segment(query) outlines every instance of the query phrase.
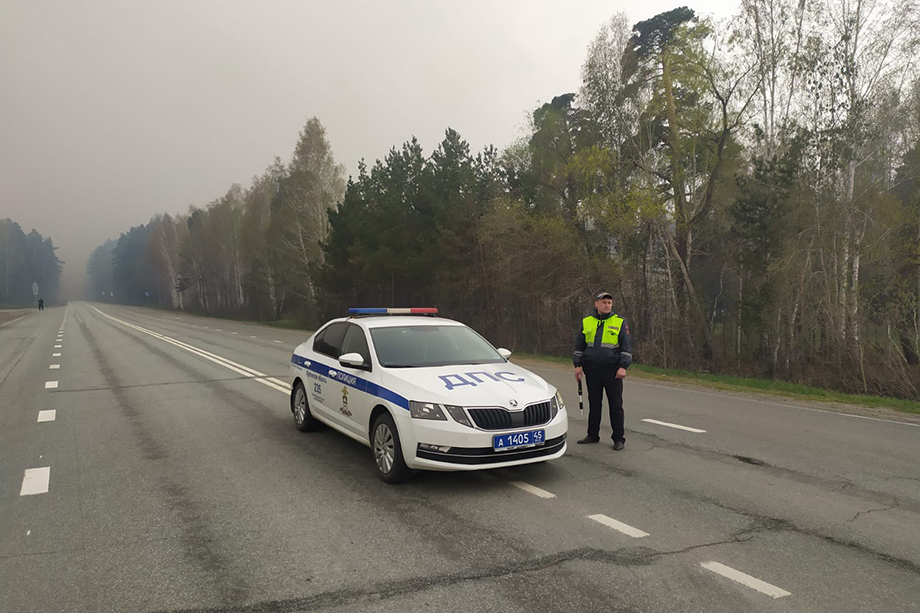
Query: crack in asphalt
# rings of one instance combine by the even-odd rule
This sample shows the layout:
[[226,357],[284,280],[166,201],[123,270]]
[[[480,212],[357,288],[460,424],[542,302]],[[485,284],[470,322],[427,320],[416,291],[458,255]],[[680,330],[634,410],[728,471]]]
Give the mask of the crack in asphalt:
[[[741,509],[734,508],[710,499],[696,498],[712,505],[761,523],[761,527],[756,529],[757,533],[772,532],[788,532],[819,539],[832,544],[854,550],[882,561],[899,567],[912,573],[920,575],[920,564],[908,559],[902,558],[876,550],[861,543],[840,538],[811,529],[799,527],[789,520],[761,515]],[[889,509],[875,509],[875,511],[891,510]]]
[[[414,577],[395,581],[370,583],[367,587],[345,588],[298,598],[260,602],[241,606],[192,608],[164,610],[158,613],[288,613],[298,611],[312,611],[349,605],[368,600],[383,600],[412,594],[436,588],[447,587],[462,583],[500,578],[511,575],[545,570],[573,561],[590,561],[626,567],[649,565],[670,552],[661,553],[644,547],[629,547],[611,551],[583,547],[479,570]],[[622,613],[635,612],[633,608],[615,607],[608,610]]]
[[900,507],[900,501],[895,499],[892,504],[881,508],[866,510],[868,511],[861,511],[855,514],[854,517],[843,523],[847,524],[852,523],[861,516],[866,515],[872,513],[889,511],[896,508]]
[[[662,558],[681,555],[696,550],[718,546],[745,543],[755,538],[762,532],[771,529],[770,522],[755,522],[754,526],[737,531],[726,539],[689,546],[678,550],[656,551],[646,547],[626,547],[610,551],[587,547],[568,550],[544,556],[522,560],[481,570],[413,577],[392,582],[375,582],[365,587],[347,588],[320,593],[298,598],[258,602],[243,606],[188,608],[158,611],[158,613],[289,613],[299,611],[313,611],[350,605],[369,600],[384,600],[463,583],[501,578],[512,575],[546,570],[569,562],[584,561],[615,565],[634,572],[634,567],[650,566]],[[626,612],[634,609],[616,607],[608,610]]]

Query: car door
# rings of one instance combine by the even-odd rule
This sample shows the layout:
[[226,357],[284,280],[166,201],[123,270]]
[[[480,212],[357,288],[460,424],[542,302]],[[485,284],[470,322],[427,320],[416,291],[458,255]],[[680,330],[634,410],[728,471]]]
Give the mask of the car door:
[[352,323],[347,326],[341,345],[341,355],[352,353],[360,354],[364,360],[364,368],[353,368],[339,364],[337,377],[338,381],[337,389],[341,394],[341,404],[340,411],[349,420],[349,426],[355,434],[366,440],[368,434],[368,425],[374,399],[366,391],[368,378],[373,372],[369,349],[365,332],[360,326]]
[[330,370],[336,374],[338,370],[338,360],[341,348],[341,342],[348,324],[341,322],[335,322],[320,331],[314,338],[312,350],[313,363],[309,367],[310,377],[307,391],[311,399],[311,408],[315,408],[324,418],[344,426],[344,419],[338,408],[338,400],[342,397],[338,394],[337,382],[330,374]]

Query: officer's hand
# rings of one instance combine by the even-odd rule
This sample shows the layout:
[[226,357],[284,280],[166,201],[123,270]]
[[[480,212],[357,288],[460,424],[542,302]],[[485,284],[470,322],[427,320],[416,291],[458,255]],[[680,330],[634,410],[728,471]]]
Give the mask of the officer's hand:
[[583,368],[581,367],[576,367],[575,370],[575,375],[576,381],[580,381],[583,375]]
[[621,379],[625,378],[626,374],[626,369],[624,368],[619,368],[616,374],[616,378]]

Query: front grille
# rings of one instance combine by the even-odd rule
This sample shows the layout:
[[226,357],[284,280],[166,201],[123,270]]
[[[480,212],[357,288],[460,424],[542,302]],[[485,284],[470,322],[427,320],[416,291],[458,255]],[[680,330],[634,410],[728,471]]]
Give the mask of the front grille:
[[441,452],[418,448],[416,452],[416,457],[448,463],[470,465],[498,464],[513,461],[533,459],[555,454],[565,448],[566,435],[564,434],[556,438],[547,440],[542,446],[506,451],[496,451],[492,448],[450,448],[448,452]]
[[524,410],[524,414],[525,426],[531,426],[544,424],[550,421],[553,417],[550,401],[527,406]]
[[514,427],[514,420],[511,412],[500,408],[479,408],[468,410],[473,420],[477,427],[488,430],[499,430],[510,429]]
[[554,416],[550,401],[527,406],[523,411],[511,411],[501,408],[469,408],[468,412],[477,427],[486,430],[503,430],[547,424]]

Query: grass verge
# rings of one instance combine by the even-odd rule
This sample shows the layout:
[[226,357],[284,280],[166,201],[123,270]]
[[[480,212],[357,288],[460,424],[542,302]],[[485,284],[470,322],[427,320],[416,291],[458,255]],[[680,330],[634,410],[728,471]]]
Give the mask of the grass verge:
[[[890,409],[902,412],[920,415],[920,402],[911,400],[878,396],[850,394],[805,385],[773,380],[693,372],[675,369],[668,369],[636,364],[630,367],[630,373],[644,379],[693,384],[720,390],[753,392],[809,401],[856,405],[874,408]],[[571,359],[566,357],[550,356],[515,352],[514,357],[523,359],[571,366]]]

